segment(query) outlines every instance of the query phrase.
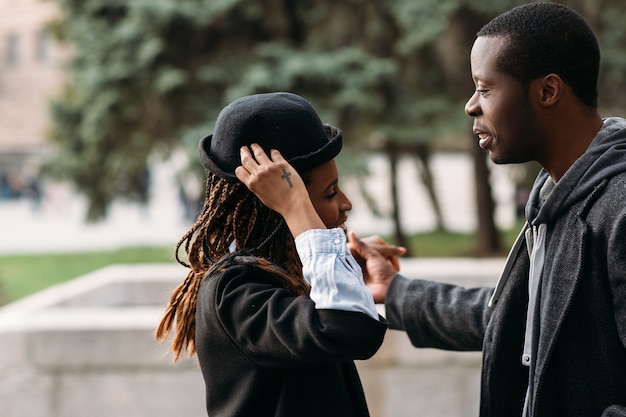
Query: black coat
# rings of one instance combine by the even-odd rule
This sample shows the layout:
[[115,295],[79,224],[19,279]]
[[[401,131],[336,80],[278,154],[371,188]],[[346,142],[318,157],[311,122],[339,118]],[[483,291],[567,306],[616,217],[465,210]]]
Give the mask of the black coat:
[[353,360],[370,358],[381,345],[387,327],[384,321],[377,321],[363,313],[334,310],[318,310],[310,297],[289,295],[268,272],[249,266],[234,266],[219,274],[204,280],[199,291],[196,318],[196,348],[206,386],[208,416],[224,417],[237,416],[332,417],[369,416],[362,387]]

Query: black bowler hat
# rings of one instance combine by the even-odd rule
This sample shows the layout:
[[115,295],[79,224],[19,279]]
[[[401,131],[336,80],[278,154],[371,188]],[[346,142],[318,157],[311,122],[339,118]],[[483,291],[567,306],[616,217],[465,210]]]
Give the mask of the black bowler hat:
[[268,153],[272,149],[278,149],[285,159],[300,173],[324,164],[337,156],[342,146],[342,132],[338,128],[322,123],[318,115],[310,103],[298,95],[283,92],[245,96],[236,100],[224,108],[218,116],[213,134],[204,137],[200,140],[199,149],[202,164],[209,171],[226,180],[239,181],[233,172],[240,164],[240,148],[256,142]]

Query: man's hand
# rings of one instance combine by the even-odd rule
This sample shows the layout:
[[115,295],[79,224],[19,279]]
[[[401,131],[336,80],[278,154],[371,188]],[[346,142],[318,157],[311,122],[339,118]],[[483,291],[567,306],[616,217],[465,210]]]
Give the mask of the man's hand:
[[[390,245],[383,239],[378,236],[370,236],[358,239],[369,247],[375,250],[390,262],[396,271],[399,272],[400,270],[399,257],[402,256],[406,253],[406,248],[400,246]],[[352,245],[350,242],[348,247],[352,250]],[[354,237],[356,238],[356,234]]]
[[350,231],[348,235],[349,242],[348,246],[353,255],[362,268],[364,280],[367,287],[371,290],[375,303],[384,303],[388,288],[392,280],[399,270],[399,264],[398,257],[405,253],[406,249],[402,247],[388,245],[384,240],[378,237],[370,237],[359,240],[354,232]]

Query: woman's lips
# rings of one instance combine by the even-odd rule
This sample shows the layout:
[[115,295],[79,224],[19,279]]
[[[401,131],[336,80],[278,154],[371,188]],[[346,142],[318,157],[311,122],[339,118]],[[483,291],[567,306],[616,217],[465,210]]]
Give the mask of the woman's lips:
[[346,224],[347,219],[344,219],[341,223],[336,226],[337,227],[341,228],[347,236],[347,234],[348,230]]

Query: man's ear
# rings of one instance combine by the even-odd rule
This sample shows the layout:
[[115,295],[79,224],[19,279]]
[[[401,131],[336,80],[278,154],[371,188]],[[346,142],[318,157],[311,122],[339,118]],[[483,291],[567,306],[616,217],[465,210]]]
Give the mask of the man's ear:
[[545,76],[539,80],[538,88],[540,89],[540,102],[542,106],[549,107],[555,105],[560,99],[563,93],[564,85],[564,81],[556,74],[552,73]]

